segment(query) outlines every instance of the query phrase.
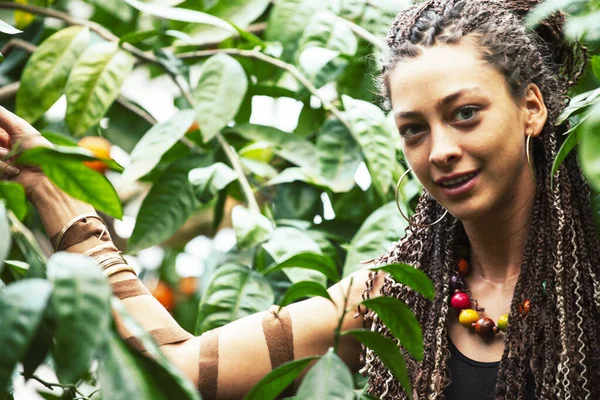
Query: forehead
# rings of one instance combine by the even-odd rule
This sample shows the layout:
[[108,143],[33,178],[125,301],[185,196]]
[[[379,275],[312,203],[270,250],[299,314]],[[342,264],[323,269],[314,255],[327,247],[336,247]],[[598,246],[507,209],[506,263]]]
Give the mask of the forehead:
[[495,97],[500,96],[508,96],[505,80],[501,73],[487,63],[472,45],[462,42],[458,44],[446,45],[436,45],[432,47],[422,48],[420,55],[399,62],[389,75],[389,91],[392,107],[395,112],[412,111],[419,111],[425,107],[435,105],[443,98],[459,91],[467,90],[471,93]]

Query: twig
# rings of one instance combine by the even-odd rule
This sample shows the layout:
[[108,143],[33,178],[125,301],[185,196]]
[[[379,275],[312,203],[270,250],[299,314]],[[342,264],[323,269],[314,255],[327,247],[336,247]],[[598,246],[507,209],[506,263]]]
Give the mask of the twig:
[[15,95],[18,90],[20,86],[20,82],[18,80],[17,82],[13,82],[0,88],[0,101],[3,101]]
[[351,21],[341,17],[335,17],[339,20],[346,24],[353,32],[357,36],[361,38],[370,43],[381,50],[383,50],[387,47],[384,41],[380,40],[377,36],[373,34],[359,25]]
[[175,56],[180,59],[188,59],[209,57],[219,53],[223,53],[231,55],[260,60],[275,66],[290,73],[295,78],[313,95],[321,101],[325,110],[329,111],[337,118],[352,132],[352,128],[346,120],[339,109],[321,95],[318,90],[302,73],[299,69],[292,65],[270,56],[255,50],[246,50],[229,48],[227,49],[202,50],[178,54]]
[[90,400],[90,398],[78,390],[77,386],[72,384],[68,384],[52,383],[46,381],[35,375],[25,376],[25,374],[21,374],[27,378],[33,379],[37,381],[52,391],[55,388],[59,388],[73,390],[83,399]]
[[338,325],[335,330],[334,346],[334,350],[337,354],[338,351],[340,336],[341,329],[345,315],[351,310],[347,310],[347,308],[348,300],[350,295],[350,291],[352,288],[354,276],[350,280],[348,288],[346,295],[344,299],[343,312],[340,318],[339,317]]
[[0,53],[6,57],[14,48],[20,48],[30,53],[34,52],[37,47],[29,42],[19,39],[13,38],[6,43],[0,50]]

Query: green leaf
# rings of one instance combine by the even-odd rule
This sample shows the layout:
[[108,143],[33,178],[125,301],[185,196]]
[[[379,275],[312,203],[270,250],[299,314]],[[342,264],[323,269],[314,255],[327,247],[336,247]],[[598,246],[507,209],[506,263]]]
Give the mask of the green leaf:
[[557,119],[554,125],[560,125],[570,117],[577,114],[581,112],[586,108],[590,106],[595,104],[600,103],[600,88],[595,89],[578,95],[574,97],[570,100],[569,104],[561,113]]
[[212,15],[198,11],[180,8],[164,6],[157,3],[150,4],[135,0],[123,0],[130,5],[145,14],[176,21],[180,21],[193,23],[213,25],[229,31],[235,33],[235,28],[225,21]]
[[291,286],[285,293],[279,303],[280,309],[288,305],[293,303],[298,300],[308,297],[322,297],[327,299],[333,302],[329,294],[325,288],[320,284],[315,282],[309,281],[302,281],[304,282],[299,282]]
[[306,252],[308,253],[299,253],[294,255],[283,261],[269,267],[261,272],[265,275],[270,273],[288,268],[296,268],[307,269],[317,271],[323,274],[330,280],[337,283],[340,279],[336,265],[330,257],[319,254]]
[[593,72],[596,77],[596,78],[600,79],[600,55],[596,55],[591,57],[590,62]]
[[54,285],[54,290],[51,300],[57,319],[57,324],[55,338],[55,346],[53,354],[56,365],[56,371],[61,383],[75,383],[87,373],[98,347],[104,343],[108,333],[110,318],[110,300],[111,290],[106,279],[93,258],[71,253],[59,252],[48,260],[48,274]]
[[566,24],[564,30],[564,34],[567,39],[571,41],[589,42],[592,43],[600,40],[600,27],[597,22],[600,18],[600,10],[582,15],[572,15],[566,20]]
[[370,309],[376,312],[379,317],[394,336],[399,339],[403,347],[417,360],[422,360],[423,356],[423,337],[420,325],[413,313],[402,301],[392,297],[379,297],[377,298],[365,300],[361,304]]
[[16,113],[29,122],[34,123],[58,100],[63,93],[70,73],[77,60],[88,45],[90,37],[89,28],[81,26],[73,26],[61,30],[51,36],[42,43],[33,54],[25,66],[21,80],[26,83],[20,86],[17,93],[16,106]]
[[592,192],[591,196],[592,214],[597,235],[600,237],[600,192]]
[[5,200],[7,206],[15,215],[18,219],[22,221],[25,216],[27,212],[27,207],[25,193],[23,186],[17,183],[5,181],[0,181],[0,199]]
[[[74,161],[61,158],[44,157],[43,159],[33,159],[29,160],[29,154],[37,153],[39,148],[33,148],[23,153],[19,159],[19,164],[23,158],[28,163],[34,163],[40,166],[45,174],[55,185],[66,193],[75,198],[90,204],[95,208],[120,220],[123,215],[122,205],[116,191],[112,185],[104,175],[83,165],[80,161]],[[52,149],[39,151],[39,153],[52,154]]]
[[317,0],[281,0],[275,4],[269,16],[265,36],[268,41],[278,41],[282,43],[284,47],[283,59],[290,60],[298,47],[298,42],[312,18],[320,11],[325,10],[328,6],[328,2]]
[[331,347],[326,354],[311,368],[304,378],[296,394],[296,399],[301,400],[321,400],[337,399],[352,400],[354,397],[353,389],[354,385],[352,375],[348,367],[339,357]]
[[[292,227],[277,227],[273,232],[269,241],[261,245],[277,263],[282,263],[295,255],[302,253],[311,253],[322,254],[319,245],[303,231]],[[324,286],[326,285],[326,277],[320,272],[305,268],[289,268],[285,267],[284,272],[289,279],[294,283],[302,281],[313,281],[320,283]]]
[[198,199],[206,201],[217,195],[220,191],[226,187],[232,182],[237,179],[237,174],[230,167],[220,162],[218,162],[207,167],[201,168],[196,168],[190,171],[188,176],[191,184],[194,186],[194,190]]
[[70,145],[66,146],[57,145],[53,148],[45,147],[35,147],[27,150],[20,155],[18,161],[21,164],[34,164],[39,165],[57,163],[59,159],[62,162],[73,162],[94,161],[101,161],[105,163],[108,168],[117,172],[122,172],[124,168],[115,161],[111,159],[97,158],[91,151],[81,147],[75,147]]
[[257,212],[238,205],[232,209],[232,222],[236,237],[237,245],[238,249],[245,249],[255,246],[268,240],[273,232],[273,224],[268,218]]
[[356,52],[358,47],[358,42],[349,26],[333,14],[329,12],[325,11],[319,13],[312,18],[303,33],[299,43],[299,49],[305,49],[309,47],[320,47],[336,51],[342,54],[353,56]]
[[76,135],[81,135],[100,121],[119,94],[121,86],[133,68],[135,59],[128,53],[119,49],[118,43],[112,42],[102,42],[87,48],[78,59],[69,76],[65,91],[67,99],[67,110],[65,119],[70,130]]
[[274,400],[302,373],[311,361],[318,359],[320,357],[312,356],[291,361],[283,364],[274,369],[268,374],[260,380],[244,398],[244,400]]
[[539,4],[531,11],[530,11],[525,20],[525,26],[532,30],[534,28],[538,25],[545,19],[555,12],[561,10],[568,10],[579,3],[587,2],[587,0],[547,0]]
[[596,105],[589,113],[589,116],[581,126],[582,133],[581,144],[579,147],[579,156],[583,171],[596,191],[600,190],[600,105]]
[[55,145],[59,146],[76,147],[79,145],[75,140],[68,136],[62,133],[51,131],[40,131],[41,135],[49,141]]
[[582,134],[582,129],[578,129],[584,120],[583,118],[579,123],[563,134],[568,135],[567,139],[562,144],[553,163],[551,175],[551,185],[553,188],[554,182],[554,178],[560,166],[565,159],[576,146],[580,142]]
[[352,189],[355,183],[354,176],[355,172],[362,160],[359,147],[348,130],[339,120],[331,118],[326,121],[317,139],[317,145],[321,175],[328,180],[330,188],[335,192],[346,192]]
[[173,163],[159,177],[144,200],[138,213],[134,230],[128,242],[128,252],[133,253],[164,241],[175,233],[201,204],[196,195],[193,184],[189,181],[188,174],[194,168],[210,164],[212,160],[206,156],[190,156]]
[[231,129],[227,132],[236,132],[246,139],[254,141],[271,143],[274,147],[276,154],[292,163],[310,170],[316,170],[318,163],[316,147],[308,140],[272,127],[250,124],[244,124]]
[[21,30],[17,29],[12,26],[1,20],[0,21],[0,32],[5,34],[12,35],[18,34],[23,32]]
[[30,230],[18,220],[15,215],[9,212],[8,217],[10,223],[12,235],[22,253],[25,260],[29,265],[29,271],[27,274],[27,278],[46,278],[46,258],[43,251]]
[[274,296],[272,289],[268,281],[258,273],[246,267],[233,264],[227,264],[222,266],[215,272],[199,306],[199,311],[195,334],[198,335],[243,317],[265,310],[273,304]]
[[52,285],[47,281],[40,279],[27,279],[10,284],[0,292],[0,347],[2,351],[2,357],[0,357],[0,392],[6,390],[11,378],[12,372],[18,361],[21,361],[24,356],[41,320],[52,290]]
[[148,30],[131,32],[127,34],[122,36],[119,41],[119,45],[122,45],[124,43],[128,43],[135,44],[150,38],[161,35],[163,31],[159,29],[151,29],[153,30]]
[[[260,17],[269,5],[270,0],[219,0],[212,6],[205,10],[208,14],[230,22],[244,30],[248,25]],[[229,28],[225,30],[221,27],[205,25],[199,25],[191,29],[189,33],[193,38],[193,43],[196,45],[219,42],[229,37],[234,33]]]
[[123,187],[129,185],[149,172],[157,165],[164,154],[168,150],[183,137],[195,120],[195,114],[193,110],[181,110],[176,113],[166,121],[156,124],[141,138],[130,155],[130,163],[122,174],[120,183]]
[[395,342],[391,339],[384,337],[380,333],[359,329],[343,331],[340,335],[345,335],[349,334],[369,348],[373,351],[401,384],[410,400],[412,397],[412,387],[404,359]]
[[33,339],[22,362],[23,366],[23,372],[26,377],[32,375],[43,362],[47,359],[54,341],[54,336],[56,324],[53,308],[50,304],[46,309]]
[[369,268],[375,271],[381,270],[390,274],[395,281],[411,288],[420,293],[426,298],[430,300],[433,300],[435,293],[433,284],[427,275],[422,271],[404,263],[396,263],[374,268]]
[[291,219],[313,221],[316,215],[323,215],[323,203],[321,197],[322,191],[314,187],[303,182],[295,182],[291,183],[286,183],[278,185],[273,204],[274,219]]
[[383,198],[388,193],[389,189],[392,185],[392,173],[395,163],[395,154],[394,137],[391,132],[387,127],[385,115],[381,109],[373,104],[360,100],[356,100],[346,95],[342,96],[343,102],[346,112],[345,114],[352,127],[352,133],[355,139],[360,145],[374,185]]
[[3,260],[8,269],[12,274],[15,279],[20,279],[26,276],[29,270],[29,265],[25,262],[20,261],[16,260]]
[[407,222],[403,219],[398,211],[395,202],[390,202],[373,212],[366,220],[352,239],[343,270],[343,278],[364,267],[361,262],[377,257],[382,251],[403,236],[404,231],[407,226]]
[[197,118],[205,143],[216,136],[219,131],[232,121],[237,113],[246,93],[248,85],[246,74],[242,66],[233,58],[224,54],[217,54],[206,61],[202,67],[201,76],[193,95],[197,102],[196,108]]
[[[0,200],[0,238],[4,238],[0,242],[0,272],[2,271],[5,259],[9,255],[12,245],[12,239],[8,217],[6,207],[4,202]],[[0,386],[0,391],[2,388]]]

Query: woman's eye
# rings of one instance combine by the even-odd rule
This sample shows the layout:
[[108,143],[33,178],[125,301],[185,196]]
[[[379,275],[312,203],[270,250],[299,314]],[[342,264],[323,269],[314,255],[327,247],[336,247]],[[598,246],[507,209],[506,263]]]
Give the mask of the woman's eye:
[[423,127],[424,126],[412,124],[414,125],[409,125],[405,127],[400,129],[400,132],[401,136],[405,137],[414,136],[418,134],[423,131]]
[[456,121],[466,121],[472,119],[479,110],[477,107],[470,106],[468,107],[464,107],[457,112],[454,119]]

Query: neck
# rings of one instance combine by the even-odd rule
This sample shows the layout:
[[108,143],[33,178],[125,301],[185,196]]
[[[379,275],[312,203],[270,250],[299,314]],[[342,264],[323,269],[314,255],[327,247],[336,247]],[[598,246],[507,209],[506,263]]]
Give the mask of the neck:
[[531,222],[531,217],[535,191],[533,191],[527,196],[521,196],[520,201],[514,203],[510,209],[496,210],[488,217],[474,221],[463,221],[463,225],[471,246],[470,250],[471,258],[470,262],[472,278],[485,280],[498,285],[515,284],[519,274]]

